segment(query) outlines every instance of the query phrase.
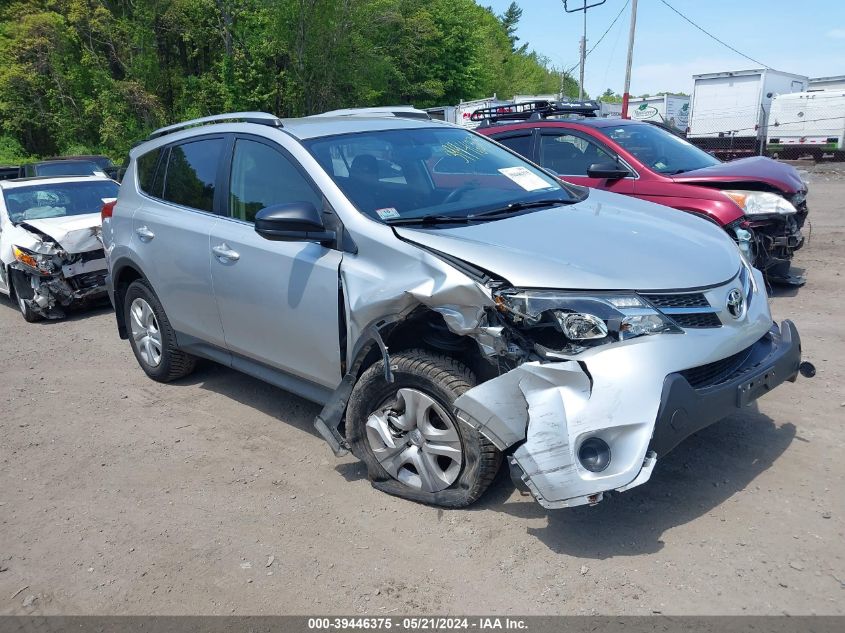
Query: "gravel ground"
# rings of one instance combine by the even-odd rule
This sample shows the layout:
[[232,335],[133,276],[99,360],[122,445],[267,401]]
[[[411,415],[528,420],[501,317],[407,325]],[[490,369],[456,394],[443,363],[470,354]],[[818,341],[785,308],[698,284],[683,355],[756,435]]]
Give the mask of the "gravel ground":
[[810,168],[812,237],[795,262],[807,270],[808,284],[798,291],[778,292],[771,302],[776,319],[793,318],[802,334],[805,356],[819,368],[816,378],[782,386],[746,412],[701,431],[660,462],[650,483],[591,507],[549,512],[515,491],[504,471],[478,505],[463,511],[443,511],[392,498],[372,489],[354,458],[336,459],[311,427],[318,406],[209,362],[187,379],[171,385],[156,384],[142,375],[126,342],[118,340],[112,313],[106,307],[75,314],[67,321],[27,325],[9,302],[0,298],[0,547],[0,614],[404,614],[409,613],[522,614],[845,614],[845,447],[843,443],[845,351],[843,279],[845,264],[845,174],[840,167]]

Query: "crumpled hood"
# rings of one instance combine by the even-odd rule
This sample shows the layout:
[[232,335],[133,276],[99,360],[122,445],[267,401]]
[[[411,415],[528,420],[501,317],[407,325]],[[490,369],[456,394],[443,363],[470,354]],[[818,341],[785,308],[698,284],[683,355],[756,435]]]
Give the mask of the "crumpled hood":
[[724,231],[708,221],[667,207],[599,190],[590,190],[589,197],[581,202],[476,225],[427,229],[394,228],[402,238],[461,259],[502,277],[518,287],[584,290],[663,290],[693,288],[722,283],[732,278],[740,269],[740,256],[737,247]]
[[[44,234],[60,245],[67,253],[80,253],[104,248],[100,239],[101,229],[101,217],[99,213],[22,221],[16,228],[33,234],[41,241]],[[19,246],[30,248],[27,244],[18,243]]]
[[709,167],[682,173],[672,176],[674,182],[692,184],[706,181],[743,182],[764,182],[789,194],[804,190],[805,186],[797,170],[792,166],[764,157],[757,156],[726,162]]

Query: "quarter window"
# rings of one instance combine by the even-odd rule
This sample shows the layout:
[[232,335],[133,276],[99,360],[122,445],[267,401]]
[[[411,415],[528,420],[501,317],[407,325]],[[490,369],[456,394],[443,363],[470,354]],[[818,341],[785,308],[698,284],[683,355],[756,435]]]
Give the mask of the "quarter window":
[[151,195],[160,196],[160,186],[158,190],[153,188],[153,184],[159,159],[162,152],[161,147],[144,154],[137,159],[136,166],[138,177],[139,186],[142,191]]
[[163,197],[166,201],[203,211],[212,212],[216,177],[219,159],[224,147],[224,139],[203,139],[174,146],[171,149],[164,186]]
[[569,134],[551,135],[545,135],[540,136],[541,165],[560,175],[579,176],[587,176],[587,171],[591,165],[600,162],[614,161],[613,157],[594,143],[579,136]]
[[256,213],[262,209],[273,205],[297,202],[311,202],[318,210],[322,206],[321,197],[290,160],[279,151],[263,143],[239,138],[235,145],[230,182],[229,207],[231,217],[253,223]]

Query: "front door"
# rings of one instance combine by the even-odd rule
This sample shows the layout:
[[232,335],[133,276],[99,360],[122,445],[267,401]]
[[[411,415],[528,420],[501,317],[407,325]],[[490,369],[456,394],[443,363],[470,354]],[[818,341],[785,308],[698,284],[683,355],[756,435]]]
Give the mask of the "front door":
[[634,176],[618,179],[593,178],[588,176],[590,166],[597,163],[617,163],[616,156],[586,135],[558,129],[540,130],[537,148],[539,164],[555,173],[563,180],[588,187],[602,189],[625,195],[632,195],[634,191]]
[[227,348],[233,353],[332,389],[341,381],[338,297],[338,278],[341,255],[339,251],[311,242],[268,241],[254,231],[254,216],[260,209],[276,204],[307,201],[322,209],[322,196],[294,159],[277,144],[255,137],[240,136],[235,139],[226,195],[227,214],[213,228],[210,242],[212,277]]

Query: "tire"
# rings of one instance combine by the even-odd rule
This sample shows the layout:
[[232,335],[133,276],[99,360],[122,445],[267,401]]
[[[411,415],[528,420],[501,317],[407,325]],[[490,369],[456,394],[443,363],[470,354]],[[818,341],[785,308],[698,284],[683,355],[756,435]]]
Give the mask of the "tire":
[[[378,361],[361,375],[351,394],[346,417],[347,440],[354,454],[365,462],[373,486],[392,495],[441,507],[457,508],[469,505],[481,496],[497,474],[501,461],[501,453],[478,431],[458,421],[454,414],[454,400],[476,384],[476,379],[467,367],[453,358],[420,350],[409,350],[392,355],[390,359],[394,382],[389,384],[384,377],[384,360]],[[408,416],[407,410],[423,412],[425,419],[418,425],[420,415]]]
[[[26,284],[28,280],[25,274],[19,271],[11,271],[8,277],[11,286],[10,291],[10,299],[14,300],[26,322],[33,323],[40,321],[42,317],[31,308],[25,301],[33,298],[34,293],[31,287]],[[19,293],[18,287],[22,288]]]
[[178,349],[174,331],[159,300],[146,281],[138,279],[130,284],[124,296],[124,308],[123,313],[131,347],[139,364],[148,376],[154,380],[166,383],[189,375],[195,368],[196,358]]

